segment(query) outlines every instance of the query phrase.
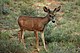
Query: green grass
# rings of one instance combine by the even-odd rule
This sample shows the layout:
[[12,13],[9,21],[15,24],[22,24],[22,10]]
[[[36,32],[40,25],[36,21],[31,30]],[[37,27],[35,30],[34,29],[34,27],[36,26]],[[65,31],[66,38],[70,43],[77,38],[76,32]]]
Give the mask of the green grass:
[[[60,19],[60,25],[57,26],[59,27],[55,26],[56,25],[51,23],[53,22],[50,22],[47,26],[45,30],[45,36],[46,44],[48,51],[48,53],[80,53],[80,6],[79,2],[80,4],[79,0],[73,1],[68,1],[70,2],[65,1],[65,2],[61,0],[59,2],[61,1],[62,5],[61,11],[62,11],[65,13],[61,16],[63,17],[61,21]],[[31,53],[35,48],[36,43],[34,42],[37,40],[35,40],[33,32],[32,33],[28,32],[25,32],[25,37],[26,45],[27,49],[25,50],[23,47],[22,43],[19,43],[17,36],[17,31],[15,30],[16,31],[10,30],[12,31],[6,30],[6,31],[4,30],[2,31],[0,31],[0,53]],[[0,25],[0,27],[1,28],[18,28],[18,26],[16,22],[17,20],[18,15],[22,14],[23,15],[27,15],[36,16],[37,14],[35,10],[37,9],[33,8],[26,4],[25,0],[24,1],[17,1],[18,2],[19,2],[19,3],[15,4],[14,4],[15,2],[9,4],[10,6],[11,11],[9,15],[2,15],[2,17],[0,18],[6,18],[0,21],[0,24],[2,23],[4,24]],[[39,37],[41,46],[40,47],[41,49],[39,53],[46,53],[44,49],[43,48],[42,41],[40,36],[40,32],[39,34]],[[13,8],[16,7],[15,10],[17,10],[17,12],[12,11],[15,9]],[[9,0],[5,1],[7,0],[3,0],[6,2],[10,2]],[[20,6],[19,7],[20,3],[23,5]],[[30,8],[25,7],[25,5],[29,7]],[[33,5],[34,2],[31,1]],[[40,9],[41,11],[39,12],[42,12],[42,10]],[[42,15],[43,17],[43,14],[39,14]],[[54,6],[54,5],[55,4],[51,5]],[[31,45],[32,43],[32,47]],[[15,14],[16,13],[18,14]],[[30,14],[27,14],[28,13]],[[29,39],[30,38],[32,39]]]

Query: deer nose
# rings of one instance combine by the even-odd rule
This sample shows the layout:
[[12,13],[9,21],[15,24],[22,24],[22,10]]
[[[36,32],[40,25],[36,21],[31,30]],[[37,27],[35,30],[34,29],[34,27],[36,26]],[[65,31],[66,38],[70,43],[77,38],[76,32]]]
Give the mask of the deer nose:
[[51,21],[54,23],[55,23],[55,21]]

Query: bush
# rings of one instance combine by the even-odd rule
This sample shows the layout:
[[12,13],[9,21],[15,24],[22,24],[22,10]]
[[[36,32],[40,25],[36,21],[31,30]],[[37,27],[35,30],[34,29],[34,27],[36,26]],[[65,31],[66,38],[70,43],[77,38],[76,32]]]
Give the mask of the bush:
[[1,49],[0,47],[0,53],[25,53],[26,52],[21,44],[18,44],[18,42],[13,40],[14,41],[8,40],[0,40],[0,45]]
[[[69,0],[68,1],[70,2],[66,2],[67,0],[60,0],[63,4],[61,9],[64,13],[62,20],[59,21],[60,25],[59,25],[56,27],[54,23],[53,25],[51,21],[47,26],[45,30],[45,39],[47,43],[46,46],[48,47],[49,53],[79,53],[80,47],[79,49],[80,45],[79,47],[80,43],[80,21],[79,17],[80,19],[80,8],[78,0],[75,1],[75,0],[72,2],[72,0],[69,1]],[[18,28],[17,19],[20,15],[36,16],[38,15],[36,9],[37,8],[32,7],[33,4],[40,1],[41,2],[43,1],[41,0],[37,0],[39,1],[33,0],[34,1],[30,0],[26,1],[26,0],[3,0],[5,4],[8,3],[9,3],[8,6],[9,4],[9,8],[4,8],[4,10],[3,8],[4,12],[8,13],[7,12],[10,14],[6,15],[2,15],[0,18],[1,19],[0,22],[0,28],[8,28],[6,29],[12,28],[10,29],[14,28]],[[32,34],[26,33],[25,35],[26,45],[27,49],[25,50],[24,51],[23,46],[20,42],[19,44],[16,36],[11,36],[15,33],[13,31],[1,31],[0,34],[0,53],[25,53],[29,52],[28,53],[32,51],[34,48],[35,47],[30,45],[31,43],[35,45],[37,44],[35,43],[34,42],[35,38],[33,38],[33,32]],[[41,48],[41,49],[40,53],[47,53],[44,51],[45,50]],[[41,16],[45,15],[42,12],[42,11],[39,12],[43,14],[40,14],[40,16]],[[0,7],[2,8],[1,4],[1,0],[0,3]],[[31,36],[31,39],[28,38]],[[52,6],[55,4],[51,5]],[[15,31],[16,34],[17,32]],[[41,41],[40,37],[39,38]]]
[[[50,43],[48,46],[49,50],[49,53],[75,53],[79,52],[79,48],[76,49],[75,45],[71,43],[62,43],[52,42],[54,43]],[[77,51],[76,52],[76,50],[77,50]]]
[[80,6],[80,0],[76,0],[76,5]]

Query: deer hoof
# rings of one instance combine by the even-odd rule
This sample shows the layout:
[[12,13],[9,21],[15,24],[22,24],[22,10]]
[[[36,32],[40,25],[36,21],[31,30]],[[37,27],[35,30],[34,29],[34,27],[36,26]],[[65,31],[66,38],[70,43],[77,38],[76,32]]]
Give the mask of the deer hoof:
[[24,49],[27,49],[25,46]]
[[47,53],[49,51],[45,48],[44,48]]
[[48,52],[47,48],[45,51]]
[[37,49],[38,53],[40,50],[38,47]]

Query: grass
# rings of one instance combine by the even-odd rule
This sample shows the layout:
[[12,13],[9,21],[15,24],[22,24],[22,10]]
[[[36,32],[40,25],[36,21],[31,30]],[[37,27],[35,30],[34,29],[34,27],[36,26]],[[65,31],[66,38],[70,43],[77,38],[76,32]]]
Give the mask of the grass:
[[[70,2],[65,1],[65,2],[60,0],[62,4],[61,12],[62,11],[65,13],[61,16],[64,17],[60,20],[59,24],[61,25],[56,26],[50,22],[47,26],[45,30],[45,36],[46,44],[48,51],[48,53],[80,53],[80,18],[79,20],[80,16],[80,6],[78,1],[80,0],[77,0],[73,2],[74,1],[68,1]],[[35,50],[35,44],[36,46],[34,35],[32,31],[32,33],[28,32],[25,33],[25,37],[26,45],[27,49],[25,50],[23,47],[22,43],[19,43],[17,36],[17,31],[12,31],[6,30],[8,31],[0,31],[0,53],[30,53]],[[40,47],[41,49],[39,53],[46,53],[44,49],[43,48],[42,42],[40,37],[40,33],[39,35],[40,43]],[[7,22],[4,23],[8,23],[9,26],[9,21],[8,19],[15,16],[16,15],[13,15],[12,14],[3,17],[7,18]],[[28,10],[27,8],[26,10],[26,6],[25,8],[23,5],[24,9],[20,8],[23,9],[20,11],[24,12],[24,10],[25,10],[27,14]],[[35,13],[34,10],[31,10],[30,13],[33,12],[33,13],[31,14],[36,15],[36,11]],[[12,19],[14,21],[11,21],[11,25],[12,23],[11,27],[14,25],[13,22],[17,22]],[[9,2],[7,1],[3,0],[6,2]],[[10,12],[12,13],[14,11]],[[11,17],[10,15],[12,15]],[[30,38],[32,39],[29,39]]]

